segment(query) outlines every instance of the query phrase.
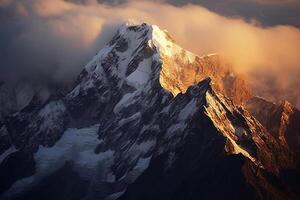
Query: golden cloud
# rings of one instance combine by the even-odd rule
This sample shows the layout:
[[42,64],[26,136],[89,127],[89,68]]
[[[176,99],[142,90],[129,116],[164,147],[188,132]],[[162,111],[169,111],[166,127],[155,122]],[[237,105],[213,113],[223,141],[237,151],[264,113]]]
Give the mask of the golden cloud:
[[[274,85],[280,89],[279,94],[283,94],[283,91],[300,83],[299,78],[293,76],[293,74],[300,74],[300,29],[290,26],[261,27],[258,22],[246,22],[238,18],[228,18],[217,14],[197,5],[188,5],[181,7],[177,7],[161,2],[137,1],[131,1],[125,4],[113,7],[102,4],[94,3],[82,5],[60,0],[31,0],[30,3],[24,0],[22,9],[24,14],[26,7],[30,11],[35,18],[41,18],[45,23],[50,32],[61,40],[66,40],[74,43],[78,47],[82,47],[82,51],[89,49],[95,42],[101,34],[106,24],[117,24],[132,19],[138,22],[145,21],[151,23],[156,24],[162,28],[168,30],[178,43],[187,49],[200,55],[217,52],[232,62],[237,70],[251,74],[267,73],[269,77],[274,77]],[[296,92],[292,100],[295,102],[300,101],[300,92]],[[263,3],[270,2],[265,0],[257,0]],[[270,85],[259,86],[262,87],[273,87]],[[284,2],[279,0],[275,2]],[[255,82],[253,78],[251,82]]]

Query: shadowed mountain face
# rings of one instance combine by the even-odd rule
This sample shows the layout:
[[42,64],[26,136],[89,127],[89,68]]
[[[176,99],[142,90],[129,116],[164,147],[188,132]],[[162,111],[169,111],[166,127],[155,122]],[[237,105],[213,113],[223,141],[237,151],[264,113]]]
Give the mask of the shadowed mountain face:
[[[234,72],[217,54],[200,57],[179,47],[167,32],[154,25],[145,24],[128,24],[122,25],[114,37],[84,68],[78,77],[73,89],[66,95],[54,95],[43,101],[34,97],[26,107],[19,112],[2,120],[0,124],[0,185],[1,199],[146,199],[267,199],[299,199],[299,169],[299,162],[296,139],[298,111],[290,105],[277,106],[267,102],[259,104],[255,100],[242,77]],[[283,120],[273,120],[277,115],[261,115],[257,110],[266,104],[269,110],[278,111]],[[275,123],[269,126],[269,120]]]

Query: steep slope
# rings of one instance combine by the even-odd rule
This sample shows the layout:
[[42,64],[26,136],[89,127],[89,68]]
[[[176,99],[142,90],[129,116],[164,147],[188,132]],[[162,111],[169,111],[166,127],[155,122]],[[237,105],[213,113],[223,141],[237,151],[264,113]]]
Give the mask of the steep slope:
[[168,199],[217,199],[221,197],[228,199],[256,198],[267,199],[297,199],[297,191],[290,185],[289,178],[285,179],[279,176],[282,170],[297,168],[297,161],[287,148],[279,143],[262,125],[243,108],[235,106],[233,102],[221,94],[222,92],[239,102],[243,102],[250,97],[245,85],[238,76],[223,68],[215,55],[199,57],[179,47],[166,32],[156,26],[145,24],[138,25],[125,24],[114,37],[85,67],[79,77],[73,90],[65,96],[52,96],[46,103],[34,99],[29,106],[5,120],[1,125],[1,136],[11,144],[3,147],[0,162],[1,190],[3,199]]
[[188,88],[202,80],[208,76],[212,78],[214,88],[218,91],[224,94],[233,100],[236,104],[242,104],[248,100],[252,96],[250,90],[242,76],[242,75],[235,73],[231,66],[227,61],[217,54],[213,54],[200,57],[190,52],[183,49],[175,43],[175,41],[171,38],[167,32],[159,31],[155,31],[158,28],[154,26],[154,33],[154,37],[158,37],[160,41],[155,43],[159,48],[160,56],[163,61],[162,64],[162,68],[160,76],[160,82],[163,87],[175,96],[179,93],[185,93]]
[[293,151],[300,155],[300,111],[292,105],[288,101],[284,101],[278,105],[267,101],[261,98],[257,97],[253,97],[248,101],[246,105],[246,109],[254,116],[267,128],[270,133],[272,133],[279,143],[287,147]]

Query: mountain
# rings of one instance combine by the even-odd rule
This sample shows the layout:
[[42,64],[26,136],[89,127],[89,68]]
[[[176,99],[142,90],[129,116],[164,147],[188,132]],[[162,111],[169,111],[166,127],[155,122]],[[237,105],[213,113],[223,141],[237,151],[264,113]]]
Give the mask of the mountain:
[[[121,27],[113,38],[84,68],[78,77],[73,89],[68,94],[52,95],[45,102],[36,97],[22,110],[2,120],[0,132],[0,187],[1,199],[157,199],[282,199],[299,199],[299,161],[297,152],[278,139],[270,127],[265,125],[264,118],[255,117],[255,109],[250,109],[250,102],[254,98],[243,78],[232,70],[218,55],[198,56],[180,47],[167,32],[154,25],[144,23],[139,25],[133,24],[126,24]],[[289,126],[285,126],[279,130],[285,132]]]
[[300,111],[295,108],[291,103],[287,101],[283,101],[282,103],[278,105],[274,103],[266,101],[265,99],[258,97],[252,97],[247,101],[246,105],[246,109],[250,111],[252,115],[260,121],[275,138],[279,143],[287,147],[298,154],[299,154],[300,150],[300,123],[299,125],[300,119]]
[[9,81],[0,81],[0,120],[13,113],[20,110],[26,106],[31,100],[35,93],[31,85],[26,82],[22,81],[17,82]]

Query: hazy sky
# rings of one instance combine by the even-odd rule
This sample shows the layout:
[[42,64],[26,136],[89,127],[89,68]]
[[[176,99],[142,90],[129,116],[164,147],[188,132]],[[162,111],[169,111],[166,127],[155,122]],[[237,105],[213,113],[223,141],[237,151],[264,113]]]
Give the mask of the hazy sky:
[[[271,26],[283,24],[287,24],[296,26],[300,27],[300,0],[156,0],[156,1],[165,2],[174,5],[179,6],[183,6],[189,4],[194,4],[203,6],[217,13],[221,14],[225,16],[238,17],[242,17],[246,20],[256,20],[267,26]],[[128,2],[128,0],[99,0],[96,2],[102,3],[106,3],[112,5],[120,5],[123,3]],[[67,0],[70,1],[87,4],[97,0]],[[151,0],[154,2],[155,0]]]
[[180,45],[200,55],[217,52],[221,53],[233,63],[237,70],[247,73],[251,82],[262,90],[261,92],[273,98],[287,98],[300,106],[300,92],[298,88],[300,84],[300,60],[299,56],[300,38],[300,7],[299,0],[170,0],[143,1],[139,0],[67,0],[0,0],[0,57],[1,61],[0,72],[0,78],[6,79],[10,76],[15,77],[26,77],[50,85],[60,85],[73,80],[84,65],[112,36],[119,25],[128,19],[132,19],[139,22],[144,21],[156,24],[170,32]]

